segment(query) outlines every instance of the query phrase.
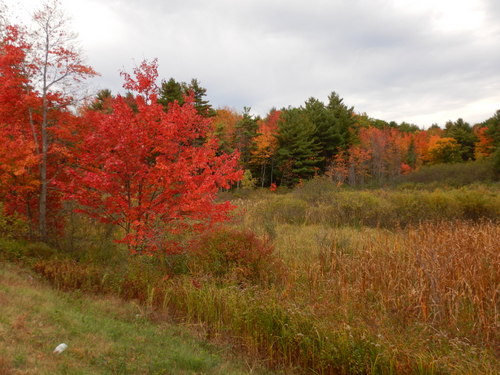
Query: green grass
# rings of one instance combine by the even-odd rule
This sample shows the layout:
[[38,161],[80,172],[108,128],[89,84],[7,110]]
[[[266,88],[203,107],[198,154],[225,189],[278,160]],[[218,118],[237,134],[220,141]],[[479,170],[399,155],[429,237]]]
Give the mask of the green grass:
[[[190,374],[238,374],[259,373],[229,359],[229,349],[220,349],[194,337],[184,328],[165,323],[153,323],[143,309],[136,304],[109,297],[92,298],[81,293],[65,293],[53,290],[32,273],[7,263],[0,263],[0,374]],[[68,343],[68,349],[60,355],[52,354],[53,349],[62,342]]]

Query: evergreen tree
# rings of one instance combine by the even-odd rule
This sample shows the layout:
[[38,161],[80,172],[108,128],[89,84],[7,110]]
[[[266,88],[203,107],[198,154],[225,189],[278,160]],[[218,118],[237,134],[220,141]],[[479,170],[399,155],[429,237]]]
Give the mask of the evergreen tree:
[[98,111],[108,113],[112,112],[111,111],[111,107],[110,109],[109,104],[113,97],[111,91],[108,89],[102,89],[96,94],[95,98],[88,108],[94,111]]
[[384,120],[371,118],[370,120],[371,124],[371,126],[381,130],[386,129],[392,127],[394,127],[395,122],[391,122],[389,123],[385,121]]
[[195,104],[194,104],[199,114],[205,117],[211,117],[215,116],[216,112],[205,98],[207,90],[205,88],[201,87],[197,79],[192,79],[190,85],[183,84],[183,88],[188,96],[191,92],[194,96]]
[[353,107],[348,107],[343,103],[343,99],[339,97],[337,93],[332,92],[328,99],[329,101],[327,107],[330,112],[332,112],[333,116],[337,119],[337,123],[338,133],[341,139],[340,147],[345,148],[349,147],[353,142],[353,138],[351,130],[355,126],[356,120]]
[[[398,127],[396,124],[396,126],[401,132],[408,133],[414,133],[420,130],[420,129],[417,125],[411,124],[404,122],[402,122]],[[391,121],[390,125],[392,123]]]
[[304,110],[299,108],[290,108],[283,111],[279,126],[279,134],[277,138],[279,143],[278,156],[278,165],[281,172],[281,184],[291,186],[295,185],[301,179],[308,179],[314,176],[318,171],[321,163],[324,159],[321,155],[321,150],[316,136],[317,130],[314,124]]
[[243,117],[235,126],[234,140],[234,144],[236,148],[240,151],[240,161],[244,169],[250,169],[250,161],[252,150],[253,152],[255,148],[255,144],[254,140],[257,134],[258,126],[258,119],[251,115],[250,112],[251,108],[247,107],[244,107]]
[[407,164],[413,169],[415,169],[417,163],[418,155],[417,155],[415,143],[414,138],[411,138],[410,143],[408,147],[406,158],[406,164]]
[[205,99],[207,90],[201,86],[197,79],[193,78],[189,84],[185,82],[178,82],[173,78],[171,78],[167,81],[163,80],[160,87],[158,101],[167,110],[169,103],[176,101],[181,105],[185,102],[185,97],[192,95],[194,100],[194,105],[200,115],[204,117],[213,117],[217,113],[213,109],[208,100]]
[[463,161],[472,160],[474,159],[474,150],[475,144],[478,140],[476,135],[474,133],[472,127],[468,123],[463,121],[460,117],[455,123],[450,121],[446,123],[445,131],[444,133],[446,137],[452,138],[456,140],[460,146],[460,155]]
[[320,166],[322,171],[325,171],[327,163],[333,156],[343,145],[343,138],[340,131],[340,126],[339,119],[335,117],[335,113],[327,108],[324,103],[314,98],[310,98],[305,104],[304,113],[315,126],[317,142],[323,161]]
[[496,149],[500,149],[500,109],[495,112],[495,113],[492,117],[482,123],[481,126],[485,126],[488,128],[486,132],[487,135],[493,139],[494,145]]
[[322,161],[319,166],[322,172],[325,172],[328,164],[332,159],[340,150],[348,148],[353,142],[351,132],[355,125],[357,120],[353,112],[353,107],[349,108],[344,104],[342,99],[333,91],[328,99],[328,104],[326,105],[320,101],[314,98],[310,98],[305,104],[303,110],[305,114],[314,125],[316,132],[317,143]]
[[158,101],[167,111],[169,103],[176,101],[181,105],[184,103],[185,92],[183,88],[183,84],[178,82],[174,78],[171,78],[167,81],[163,80],[160,85]]

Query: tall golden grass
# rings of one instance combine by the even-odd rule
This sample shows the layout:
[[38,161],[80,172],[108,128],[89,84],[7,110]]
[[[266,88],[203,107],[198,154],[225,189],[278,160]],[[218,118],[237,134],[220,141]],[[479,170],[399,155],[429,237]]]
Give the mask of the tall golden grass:
[[[281,233],[282,239],[288,237],[281,245],[283,253],[287,247],[296,254],[285,256],[295,273],[285,289],[289,297],[292,289],[297,300],[310,301],[315,307],[315,314],[327,318],[349,307],[358,317],[375,324],[386,322],[396,322],[403,327],[413,324],[427,324],[436,329],[443,329],[455,335],[466,337],[482,344],[493,344],[498,338],[500,275],[500,227],[488,221],[478,223],[458,222],[427,223],[394,232],[384,230],[354,229],[326,230],[320,227],[305,228],[301,231],[291,227],[283,227]],[[316,234],[316,241],[310,241]]]

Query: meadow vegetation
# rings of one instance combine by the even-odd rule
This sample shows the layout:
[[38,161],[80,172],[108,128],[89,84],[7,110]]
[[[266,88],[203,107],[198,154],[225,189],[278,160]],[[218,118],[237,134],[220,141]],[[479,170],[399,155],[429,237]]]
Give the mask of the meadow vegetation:
[[[0,272],[0,375],[19,374],[176,374],[180,375],[195,374],[232,374],[267,373],[256,369],[252,371],[243,363],[231,358],[229,348],[216,347],[192,335],[192,330],[164,322],[153,322],[143,306],[109,296],[97,298],[85,295],[77,290],[71,293],[63,293],[54,290],[35,274],[12,264],[1,263]],[[68,349],[59,355],[51,353],[60,342],[68,344]]]
[[480,182],[485,183],[491,183],[499,180],[500,174],[500,153],[496,153],[493,157],[460,163],[445,163],[430,165],[425,165],[421,168],[409,174],[399,176],[396,180],[396,183],[410,186],[429,189],[438,186],[448,186],[459,187]]
[[75,214],[67,215],[66,236],[51,248],[42,244],[27,244],[14,239],[4,239],[0,244],[2,258],[27,264],[59,289],[117,296],[134,301],[157,320],[196,325],[208,340],[228,344],[254,361],[263,361],[268,367],[292,373],[333,374],[398,373],[441,374],[495,374],[499,371],[498,299],[500,256],[499,198],[497,184],[416,191],[407,186],[394,189],[356,190],[340,189],[323,179],[314,179],[291,191],[272,192],[261,190],[228,196],[237,207],[231,224],[217,228],[194,241],[184,252],[161,257],[131,256],[114,241],[114,229]]

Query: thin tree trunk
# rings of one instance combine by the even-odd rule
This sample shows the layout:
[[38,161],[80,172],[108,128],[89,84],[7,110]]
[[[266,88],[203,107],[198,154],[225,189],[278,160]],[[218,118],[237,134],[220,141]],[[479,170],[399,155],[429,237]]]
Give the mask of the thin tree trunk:
[[266,164],[264,163],[261,168],[261,185],[262,189],[264,187],[265,179],[265,170]]
[[271,164],[270,179],[270,186],[273,182],[273,177],[274,163],[274,159],[271,159]]
[[45,60],[43,66],[43,75],[42,112],[41,137],[42,158],[40,168],[40,186],[39,209],[39,225],[40,237],[44,242],[47,238],[47,192],[48,188],[47,175],[48,138],[47,130],[48,124],[48,104],[47,93],[48,89],[47,82],[47,72],[49,55],[50,41],[48,32],[46,32],[45,41]]
[[40,149],[39,140],[37,135],[33,118],[32,108],[29,108],[29,119],[32,132],[33,138],[35,144],[36,154],[39,155],[40,155]]
[[47,119],[46,98],[44,98],[43,118],[41,130],[42,146],[42,151],[40,169],[40,186],[39,209],[39,226],[40,236],[42,240],[47,240],[47,225],[46,221],[47,215],[47,192],[48,188],[47,183],[47,158],[48,150],[47,127]]

